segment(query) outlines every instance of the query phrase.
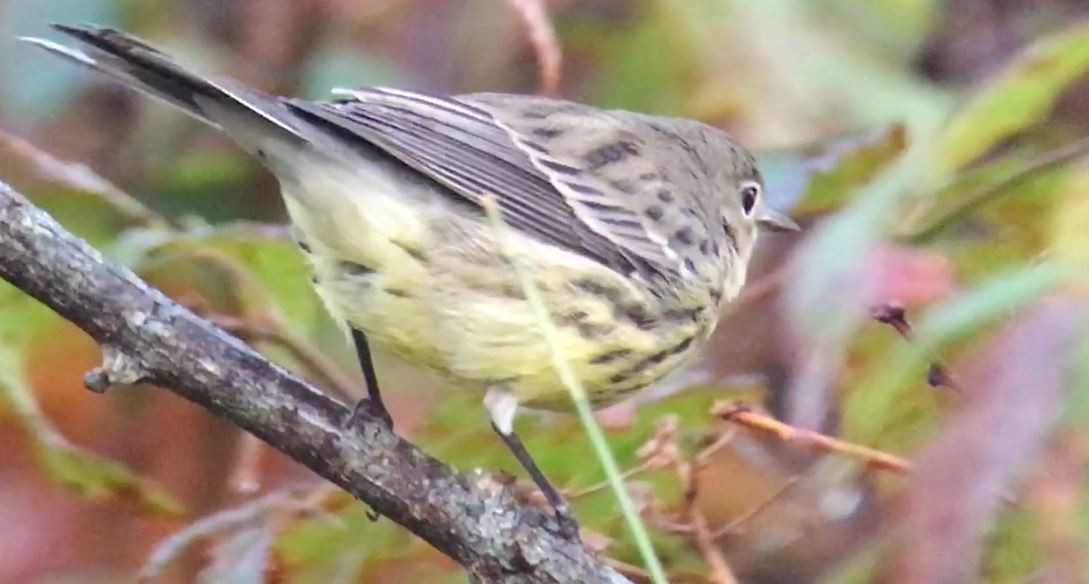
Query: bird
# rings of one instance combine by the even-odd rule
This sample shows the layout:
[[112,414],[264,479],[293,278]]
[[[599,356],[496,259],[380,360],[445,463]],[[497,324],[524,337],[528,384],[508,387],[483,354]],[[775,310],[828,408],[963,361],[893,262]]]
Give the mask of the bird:
[[[79,45],[69,46],[42,38],[22,37],[25,41],[167,103],[224,132],[277,177],[294,236],[311,269],[316,292],[354,344],[368,393],[350,416],[372,414],[392,429],[392,419],[383,403],[371,354],[371,342],[438,375],[452,390],[481,393],[491,425],[546,498],[566,532],[578,529],[567,503],[534,462],[513,427],[518,409],[572,410],[572,400],[553,367],[549,347],[506,254],[517,254],[528,270],[557,329],[563,355],[581,381],[592,407],[608,406],[648,386],[696,357],[714,330],[722,307],[739,295],[760,229],[797,230],[797,224],[765,203],[764,182],[753,155],[726,132],[698,121],[614,110],[543,96],[496,93],[440,95],[387,87],[334,88],[328,101],[311,101],[268,94],[228,78],[204,76],[141,39],[115,28],[57,24],[52,27]],[[506,245],[484,211],[493,200],[507,229]]]

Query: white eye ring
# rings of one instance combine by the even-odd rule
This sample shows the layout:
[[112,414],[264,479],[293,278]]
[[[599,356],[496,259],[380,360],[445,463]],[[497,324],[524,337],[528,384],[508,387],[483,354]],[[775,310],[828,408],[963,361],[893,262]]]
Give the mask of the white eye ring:
[[743,213],[747,216],[751,216],[755,209],[761,190],[759,183],[748,181],[742,184],[741,193],[741,204]]

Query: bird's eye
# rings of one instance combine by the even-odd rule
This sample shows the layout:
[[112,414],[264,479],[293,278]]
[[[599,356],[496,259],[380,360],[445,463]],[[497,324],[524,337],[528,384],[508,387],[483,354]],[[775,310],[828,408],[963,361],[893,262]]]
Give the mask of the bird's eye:
[[741,189],[741,197],[742,209],[745,215],[748,216],[752,214],[755,208],[760,192],[760,188],[758,184],[752,183],[748,183]]

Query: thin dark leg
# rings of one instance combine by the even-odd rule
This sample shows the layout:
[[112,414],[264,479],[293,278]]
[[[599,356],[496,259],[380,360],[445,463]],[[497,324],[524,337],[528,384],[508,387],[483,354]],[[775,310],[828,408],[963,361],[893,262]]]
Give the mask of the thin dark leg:
[[578,534],[578,525],[570,510],[566,501],[538,467],[520,439],[515,432],[506,433],[502,432],[493,423],[493,428],[528,474],[535,484],[541,491],[548,503],[555,511],[562,535],[569,538],[576,538]]
[[356,405],[349,420],[349,426],[354,424],[361,410],[365,410],[382,418],[391,429],[393,425],[392,419],[382,400],[368,342],[365,335],[360,331],[352,327],[351,332],[359,363],[363,374],[368,395],[366,399],[360,400]]

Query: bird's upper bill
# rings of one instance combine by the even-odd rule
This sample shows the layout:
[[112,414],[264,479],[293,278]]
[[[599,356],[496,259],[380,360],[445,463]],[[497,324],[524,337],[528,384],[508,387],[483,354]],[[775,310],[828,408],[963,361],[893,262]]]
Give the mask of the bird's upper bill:
[[783,213],[767,207],[764,207],[757,219],[757,223],[761,228],[773,231],[799,231],[800,227],[797,223]]

